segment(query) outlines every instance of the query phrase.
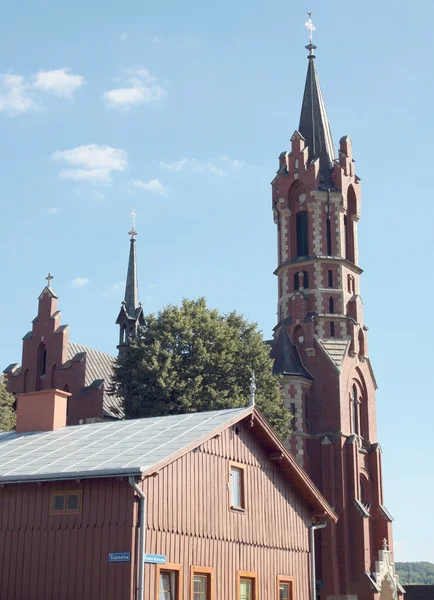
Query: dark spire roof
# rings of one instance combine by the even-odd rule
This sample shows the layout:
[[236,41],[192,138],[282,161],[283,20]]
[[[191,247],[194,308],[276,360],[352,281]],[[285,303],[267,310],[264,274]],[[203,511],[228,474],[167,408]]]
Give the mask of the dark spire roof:
[[124,301],[126,312],[129,317],[136,318],[136,312],[139,307],[138,292],[137,266],[136,255],[136,243],[135,236],[138,234],[133,230],[131,233],[129,258],[127,276]]
[[310,53],[308,57],[309,62],[300,119],[299,131],[305,140],[308,147],[308,153],[309,161],[316,159],[320,159],[320,181],[321,187],[329,188],[333,187],[331,174],[332,163],[335,158],[332,136],[315,64],[315,56],[314,51],[316,47],[311,43],[306,47]]
[[314,379],[304,366],[300,357],[297,347],[293,344],[285,327],[281,327],[276,340],[275,340],[271,354],[271,358],[274,359],[273,373],[284,375],[291,375],[304,377],[310,380]]

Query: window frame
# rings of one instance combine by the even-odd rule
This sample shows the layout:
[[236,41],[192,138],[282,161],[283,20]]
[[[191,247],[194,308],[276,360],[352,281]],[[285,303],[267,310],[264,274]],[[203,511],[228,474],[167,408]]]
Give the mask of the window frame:
[[279,575],[277,576],[276,591],[276,600],[280,600],[280,585],[282,584],[289,583],[290,585],[290,595],[289,600],[294,600],[295,598],[295,579],[293,576]]
[[176,587],[175,592],[175,600],[182,600],[182,590],[183,586],[182,571],[182,565],[175,563],[168,563],[163,565],[161,564],[156,565],[157,569],[156,570],[155,596],[155,600],[159,600],[160,596],[160,575],[162,571],[165,572],[165,571],[174,572],[175,574]]
[[258,596],[257,572],[245,571],[237,570],[237,592],[236,599],[239,600],[241,599],[240,588],[240,584],[242,579],[247,579],[253,581],[253,591],[252,600],[257,600]]
[[[82,498],[83,494],[82,490],[59,490],[55,491],[52,491],[50,495],[50,507],[49,514],[53,516],[64,516],[77,515],[82,513]],[[78,508],[75,510],[68,510],[67,506],[68,502],[68,495],[78,495]],[[57,496],[64,496],[64,508],[62,511],[54,509],[54,498]]]
[[[229,461],[228,478],[228,496],[229,509],[234,512],[245,513],[246,511],[246,469],[245,465],[234,461]],[[232,502],[232,469],[235,469],[241,471],[241,499],[242,503],[241,506],[234,505]]]
[[194,576],[197,575],[202,576],[206,575],[208,582],[208,595],[207,600],[214,600],[214,583],[215,579],[214,574],[214,567],[207,567],[192,565],[190,573],[190,600],[194,600]]

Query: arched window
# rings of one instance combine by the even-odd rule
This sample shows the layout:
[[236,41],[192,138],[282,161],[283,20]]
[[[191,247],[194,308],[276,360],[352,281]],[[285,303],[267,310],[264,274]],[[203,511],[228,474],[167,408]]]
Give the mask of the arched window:
[[296,248],[298,257],[305,256],[309,255],[308,242],[308,215],[307,211],[299,211],[296,215],[296,234],[297,246]]
[[370,488],[369,483],[365,476],[361,475],[360,478],[360,502],[369,510],[371,505]]
[[365,339],[364,334],[362,328],[360,328],[358,336],[359,348],[359,354],[360,356],[364,356],[366,355],[365,350]]
[[332,270],[328,270],[328,286],[329,288],[333,288],[333,272]]
[[345,258],[354,263],[355,261],[355,245],[354,226],[355,228],[354,217],[356,216],[357,208],[357,201],[355,192],[353,187],[351,185],[348,189],[348,198],[347,196],[348,208],[347,215],[344,216],[345,236],[345,245],[346,249]]
[[352,433],[358,435],[359,435],[359,429],[358,406],[358,401],[357,386],[353,385],[351,393],[351,417]]
[[329,302],[329,314],[334,314],[334,301],[333,297],[330,297]]
[[43,385],[43,381],[45,377],[46,373],[47,365],[47,351],[44,343],[41,343],[38,350],[37,363],[37,379],[36,383],[37,391],[42,390],[45,386]]
[[327,218],[326,225],[327,246],[327,254],[328,256],[332,256],[332,252],[331,235],[331,223],[330,218]]
[[335,338],[335,324],[332,320],[330,323],[330,336],[331,338]]
[[298,272],[294,274],[294,290],[304,289],[308,289],[309,287],[309,275],[307,271],[302,271],[304,272]]

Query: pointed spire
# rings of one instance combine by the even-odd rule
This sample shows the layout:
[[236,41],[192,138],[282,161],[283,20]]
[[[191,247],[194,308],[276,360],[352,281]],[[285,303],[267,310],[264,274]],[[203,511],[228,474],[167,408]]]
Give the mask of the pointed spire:
[[299,126],[299,131],[305,139],[308,150],[309,161],[316,159],[320,159],[320,186],[329,188],[333,187],[331,172],[332,164],[335,158],[332,136],[315,64],[315,56],[314,52],[317,47],[313,44],[312,37],[312,33],[315,29],[312,23],[311,13],[308,13],[310,19],[305,23],[310,31],[310,42],[306,47],[309,51],[308,59],[309,61]]
[[124,301],[126,310],[129,317],[135,317],[136,311],[139,307],[138,292],[137,266],[136,253],[136,237],[138,233],[135,229],[135,222],[136,214],[134,209],[131,214],[133,220],[132,225],[132,229],[128,232],[131,237],[130,240],[130,249],[126,284]]

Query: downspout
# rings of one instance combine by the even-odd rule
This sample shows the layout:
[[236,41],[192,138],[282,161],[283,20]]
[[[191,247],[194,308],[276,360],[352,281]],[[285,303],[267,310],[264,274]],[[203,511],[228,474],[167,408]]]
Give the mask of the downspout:
[[140,499],[139,528],[140,529],[139,546],[137,557],[138,586],[137,587],[137,600],[144,600],[144,561],[145,557],[146,523],[146,497],[142,489],[137,484],[134,477],[129,477],[129,484],[135,491],[138,495]]
[[316,530],[325,528],[327,526],[327,522],[320,522],[322,523],[314,524],[309,527],[310,546],[311,560],[311,600],[316,600],[316,577],[315,554],[315,538],[314,534]]

